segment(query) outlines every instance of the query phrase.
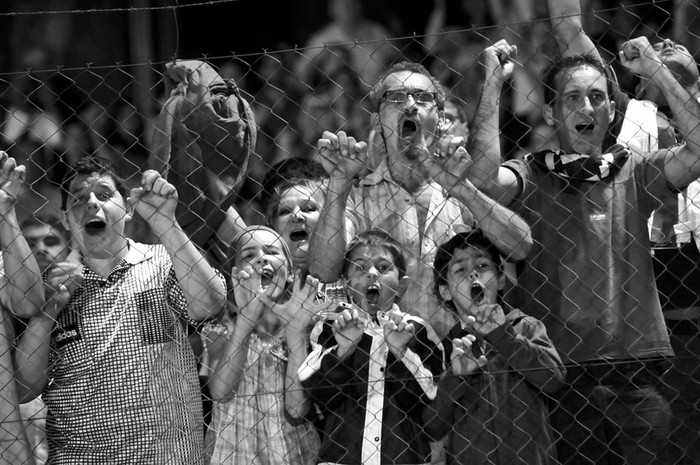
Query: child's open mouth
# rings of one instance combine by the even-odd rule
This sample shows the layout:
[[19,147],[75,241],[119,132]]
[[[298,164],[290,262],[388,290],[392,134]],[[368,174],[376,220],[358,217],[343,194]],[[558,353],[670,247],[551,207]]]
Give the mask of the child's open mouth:
[[591,123],[580,123],[582,124],[578,124],[575,126],[576,130],[580,133],[593,131],[595,127],[595,125]]
[[294,230],[290,233],[289,237],[292,242],[297,242],[308,239],[308,233],[306,230],[300,229],[298,230]]
[[471,285],[470,293],[472,301],[479,304],[483,301],[484,297],[484,287],[479,283],[476,282]]
[[274,274],[272,270],[267,269],[263,269],[260,274],[261,284],[262,288],[267,288],[272,281],[273,276]]
[[104,220],[95,218],[97,219],[92,219],[87,222],[84,226],[84,230],[88,235],[93,236],[101,234],[106,228],[106,223]]
[[375,306],[378,304],[380,296],[380,291],[378,285],[369,285],[366,291],[366,297],[367,303],[371,306]]

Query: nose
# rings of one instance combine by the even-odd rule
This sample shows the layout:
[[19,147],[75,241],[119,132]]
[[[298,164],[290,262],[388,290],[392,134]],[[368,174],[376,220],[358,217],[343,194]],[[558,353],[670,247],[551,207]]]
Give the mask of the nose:
[[99,201],[96,196],[93,192],[88,193],[88,198],[86,204],[88,209],[95,209],[99,208]]
[[588,96],[584,96],[582,100],[582,105],[581,112],[588,114],[592,114],[594,112],[594,108],[589,97]]
[[474,280],[478,278],[479,276],[479,274],[477,270],[472,270],[470,274],[469,273],[469,278],[470,280]]
[[404,105],[405,105],[405,111],[408,113],[414,113],[418,111],[418,106],[416,101],[413,95],[412,94],[408,94],[407,99]]
[[367,275],[370,277],[377,277],[379,274],[377,268],[373,265],[367,269]]
[[267,264],[268,264],[268,260],[267,255],[263,254],[265,253],[260,253],[255,262],[257,264],[263,266]]
[[295,207],[292,212],[292,220],[295,221],[303,221],[304,217],[303,217],[301,209],[299,207]]
[[669,48],[673,49],[675,46],[675,44],[673,40],[667,38],[662,41],[664,49]]

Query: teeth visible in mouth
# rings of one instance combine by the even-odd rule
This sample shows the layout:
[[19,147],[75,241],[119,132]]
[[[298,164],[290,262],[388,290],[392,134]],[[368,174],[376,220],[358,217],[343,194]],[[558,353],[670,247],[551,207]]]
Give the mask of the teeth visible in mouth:
[[307,231],[303,230],[295,230],[290,233],[290,240],[294,242],[297,242],[308,239],[308,235]]
[[368,303],[373,306],[376,306],[379,300],[380,294],[378,286],[371,286],[367,288],[366,293],[366,298]]
[[104,230],[106,226],[106,221],[99,219],[92,219],[85,224],[84,228],[88,235],[94,235],[98,234]]
[[470,290],[470,293],[472,301],[478,304],[479,304],[483,301],[484,297],[484,289],[482,285],[478,283],[473,283]]
[[594,125],[590,123],[585,123],[581,124],[577,124],[576,126],[576,130],[580,132],[583,131],[590,130],[594,129]]

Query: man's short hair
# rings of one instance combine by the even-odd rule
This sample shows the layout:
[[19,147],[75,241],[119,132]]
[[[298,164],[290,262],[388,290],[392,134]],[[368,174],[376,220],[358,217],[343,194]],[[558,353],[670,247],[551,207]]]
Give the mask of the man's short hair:
[[591,55],[575,55],[565,57],[559,56],[548,66],[542,71],[542,79],[544,87],[544,94],[545,104],[552,105],[559,93],[558,80],[563,73],[580,66],[589,66],[595,68],[606,78],[609,99],[613,99],[614,91],[613,79],[611,77],[607,67],[599,60]]
[[369,98],[373,111],[378,113],[381,101],[385,91],[384,86],[385,80],[392,74],[404,71],[408,71],[414,73],[423,75],[429,79],[436,90],[437,95],[436,102],[438,110],[443,110],[446,96],[445,90],[438,80],[422,65],[414,62],[404,61],[393,65],[386,70],[378,79],[370,91]]
[[82,159],[70,167],[63,179],[61,183],[62,205],[62,210],[66,210],[67,202],[70,192],[71,183],[78,175],[87,175],[96,174],[100,176],[109,176],[114,180],[117,190],[125,199],[127,197],[125,183],[122,177],[120,176],[111,162],[105,158],[90,156]]
[[345,255],[343,269],[343,274],[347,276],[347,270],[351,264],[351,260],[352,255],[359,247],[364,246],[384,249],[390,253],[393,259],[394,263],[399,272],[399,277],[407,276],[406,260],[402,245],[385,231],[377,228],[372,228],[356,236],[350,243],[347,248]]

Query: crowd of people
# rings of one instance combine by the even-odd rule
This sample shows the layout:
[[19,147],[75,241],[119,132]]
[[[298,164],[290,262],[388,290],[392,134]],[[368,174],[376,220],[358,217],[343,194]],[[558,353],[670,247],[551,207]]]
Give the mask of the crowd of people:
[[[274,84],[278,58],[265,54],[269,89],[251,96],[242,82],[200,60],[173,60],[163,73],[172,91],[151,121],[144,167],[125,179],[119,145],[100,144],[66,162],[58,180],[57,215],[24,214],[20,207],[41,177],[19,152],[0,152],[0,244],[3,268],[0,295],[0,464],[138,463],[167,464],[661,464],[692,463],[700,443],[677,432],[686,419],[678,409],[700,386],[696,375],[680,376],[679,348],[666,323],[654,268],[654,249],[687,242],[696,254],[700,238],[700,71],[688,48],[666,37],[630,37],[616,45],[618,64],[636,77],[634,95],[628,95],[583,23],[579,0],[547,0],[550,58],[514,42],[514,37],[542,37],[540,26],[491,37],[449,36],[452,44],[439,46],[430,33],[423,46],[464,59],[452,65],[448,54],[426,65],[403,60],[382,36],[382,26],[363,20],[353,2],[330,1],[334,23],[311,39],[309,51],[293,67],[304,92]],[[503,115],[516,115],[543,138],[514,150],[503,136]],[[298,119],[275,110],[278,100],[300,97]],[[447,27],[446,3],[437,0],[430,27]],[[523,54],[531,61],[529,70],[518,65]],[[454,75],[470,79],[458,90]]]

